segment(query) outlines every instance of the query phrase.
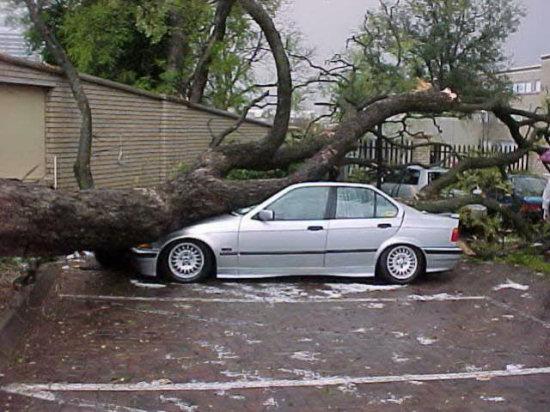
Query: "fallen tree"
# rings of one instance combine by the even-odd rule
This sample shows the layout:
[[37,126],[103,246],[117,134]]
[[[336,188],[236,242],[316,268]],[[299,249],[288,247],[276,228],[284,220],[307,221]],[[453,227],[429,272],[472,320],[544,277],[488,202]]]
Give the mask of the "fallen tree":
[[[164,233],[201,219],[260,202],[288,185],[299,182],[324,179],[330,171],[344,162],[347,154],[356,147],[358,139],[392,117],[406,113],[442,114],[450,112],[469,113],[481,109],[494,111],[506,123],[519,148],[506,158],[478,161],[463,159],[450,176],[454,176],[466,169],[491,167],[497,164],[510,164],[529,151],[543,151],[537,144],[539,138],[547,137],[550,120],[547,116],[528,112],[521,113],[503,104],[463,104],[451,90],[440,91],[436,90],[417,91],[365,99],[360,107],[347,114],[334,130],[305,138],[298,143],[285,143],[291,111],[293,88],[289,61],[284,45],[272,19],[256,0],[237,0],[261,29],[273,55],[277,71],[277,104],[272,128],[266,135],[256,141],[239,144],[217,144],[205,151],[189,171],[177,175],[156,189],[114,190],[88,189],[73,193],[53,190],[43,186],[0,178],[0,255],[9,256],[65,254],[77,250],[95,250],[124,249],[138,243],[154,240]],[[240,181],[227,179],[227,175],[234,169],[267,170],[286,167],[297,162],[301,164],[296,171],[283,178]],[[435,199],[442,187],[430,185],[423,193],[426,199]],[[521,127],[532,128],[528,138],[520,132]],[[39,22],[40,14],[36,12],[32,21]],[[522,119],[517,121],[511,115],[520,115]],[[66,59],[62,68],[71,63]],[[75,79],[68,74],[71,84]],[[454,206],[464,203],[456,200]],[[519,221],[511,217],[512,224]],[[45,35],[46,44],[51,40]],[[442,203],[442,210],[448,206]]]

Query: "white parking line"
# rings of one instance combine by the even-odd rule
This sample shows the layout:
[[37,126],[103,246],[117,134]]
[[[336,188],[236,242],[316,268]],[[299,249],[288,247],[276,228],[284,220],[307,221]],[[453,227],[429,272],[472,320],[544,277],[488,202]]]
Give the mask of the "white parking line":
[[411,295],[401,298],[334,298],[312,297],[305,299],[266,297],[244,298],[211,298],[189,297],[153,297],[131,296],[102,295],[59,294],[58,296],[65,299],[86,300],[113,301],[157,302],[198,302],[229,303],[334,303],[351,302],[355,303],[374,302],[410,302],[415,301],[419,302],[434,301],[476,301],[488,299],[485,296],[445,295],[443,298],[441,294],[435,295]]
[[240,389],[254,389],[304,387],[321,387],[328,386],[393,383],[415,381],[419,382],[428,381],[466,380],[471,379],[484,380],[494,378],[522,376],[544,374],[550,374],[550,367],[539,367],[537,368],[494,370],[483,371],[427,374],[413,374],[378,376],[350,377],[329,377],[303,380],[281,379],[243,380],[224,382],[199,382],[179,383],[145,382],[120,384],[102,383],[59,383],[19,384],[15,383],[0,387],[0,390],[10,393],[30,396],[34,393],[44,396],[45,392],[156,392],[181,391],[226,391]]

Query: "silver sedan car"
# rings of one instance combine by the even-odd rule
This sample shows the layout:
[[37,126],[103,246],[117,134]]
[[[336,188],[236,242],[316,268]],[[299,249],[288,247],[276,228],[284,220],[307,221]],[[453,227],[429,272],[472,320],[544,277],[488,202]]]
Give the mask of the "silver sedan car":
[[423,272],[437,272],[451,269],[459,259],[462,250],[457,247],[458,235],[458,219],[423,213],[396,201],[381,191],[369,185],[324,182],[291,185],[259,205],[235,211],[230,214],[208,219],[174,232],[151,244],[143,244],[132,249],[133,262],[141,275],[158,276],[184,283],[199,281],[216,274],[218,278],[257,278],[294,275],[326,275],[352,277],[371,277],[377,275],[392,283],[402,284],[411,282]]

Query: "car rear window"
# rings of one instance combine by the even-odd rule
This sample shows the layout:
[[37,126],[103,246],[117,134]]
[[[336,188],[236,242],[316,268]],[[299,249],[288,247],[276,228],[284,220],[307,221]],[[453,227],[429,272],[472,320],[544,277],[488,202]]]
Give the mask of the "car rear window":
[[521,196],[541,196],[545,188],[546,184],[546,180],[542,178],[532,177],[517,177],[512,180],[515,193]]

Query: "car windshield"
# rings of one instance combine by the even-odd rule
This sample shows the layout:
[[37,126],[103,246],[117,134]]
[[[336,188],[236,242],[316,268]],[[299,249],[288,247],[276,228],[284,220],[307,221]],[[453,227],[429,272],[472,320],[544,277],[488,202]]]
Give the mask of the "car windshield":
[[542,178],[534,177],[526,177],[518,177],[513,180],[514,189],[517,194],[521,196],[541,196],[545,188],[546,184],[546,180]]
[[240,208],[233,211],[232,213],[236,215],[240,215],[240,216],[244,215],[257,206],[255,205],[247,207],[243,208]]
[[392,172],[384,178],[384,182],[387,183],[405,184],[412,185],[417,185],[419,182],[420,170],[412,169],[405,169],[407,170],[395,171]]

